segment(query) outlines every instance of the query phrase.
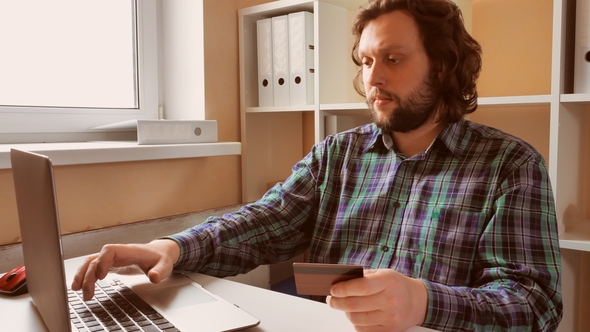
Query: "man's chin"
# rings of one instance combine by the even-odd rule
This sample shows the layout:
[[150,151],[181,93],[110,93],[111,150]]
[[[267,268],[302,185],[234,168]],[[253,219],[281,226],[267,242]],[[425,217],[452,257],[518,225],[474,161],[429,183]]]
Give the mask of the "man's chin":
[[372,120],[379,127],[383,127],[381,126],[386,125],[389,123],[390,113],[391,111],[384,110],[380,108],[371,107],[370,111]]

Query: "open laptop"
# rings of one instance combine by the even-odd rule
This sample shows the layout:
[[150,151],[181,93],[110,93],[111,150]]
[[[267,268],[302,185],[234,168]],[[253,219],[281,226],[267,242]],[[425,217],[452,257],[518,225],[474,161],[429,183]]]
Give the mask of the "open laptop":
[[[68,303],[77,301],[76,307],[86,310],[83,315],[97,314],[111,311],[102,299],[92,301],[92,309],[80,308],[87,304],[75,299],[78,293],[69,291],[65,272],[57,203],[52,164],[49,157],[11,148],[11,160],[19,219],[28,290],[35,305],[49,331],[53,332],[101,330],[102,323],[94,323],[94,329],[82,329],[81,324],[86,319],[91,319],[75,312]],[[234,331],[258,325],[260,321],[231,303],[205,289],[191,279],[188,275],[176,274],[167,278],[159,284],[151,284],[145,275],[121,275],[110,273],[106,279],[111,278],[108,283],[119,283],[97,286],[97,291],[120,297],[136,298],[141,304],[133,304],[143,316],[129,323],[144,331]],[[115,330],[116,326],[112,325],[108,330]],[[121,330],[126,331],[127,327],[121,326]]]

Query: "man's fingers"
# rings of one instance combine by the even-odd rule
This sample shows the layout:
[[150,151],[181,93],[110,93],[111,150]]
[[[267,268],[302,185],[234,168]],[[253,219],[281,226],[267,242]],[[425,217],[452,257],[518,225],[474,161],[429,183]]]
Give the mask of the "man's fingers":
[[86,272],[87,271],[90,264],[93,260],[95,260],[98,255],[99,254],[94,254],[94,255],[87,257],[84,261],[79,267],[73,279],[72,284],[71,286],[72,290],[79,290],[82,286]]
[[129,270],[133,270],[134,275],[138,270],[147,275],[151,282],[155,283],[159,283],[171,273],[173,268],[173,263],[177,260],[180,253],[178,246],[174,241],[166,240],[153,241],[149,244],[109,244],[104,246],[99,253],[88,257],[79,268],[73,280],[72,285],[72,290],[82,290],[85,300],[90,299],[94,294],[95,281],[104,279],[108,273],[114,270],[120,270],[117,272],[129,273]]
[[383,291],[384,284],[379,281],[379,275],[375,273],[378,270],[365,270],[363,278],[358,278],[340,282],[332,286],[330,291],[332,296],[337,297],[369,296]]
[[349,313],[360,313],[376,311],[380,309],[380,301],[376,300],[374,295],[364,297],[358,296],[348,297],[340,297],[328,296],[326,300],[327,303],[331,308]]
[[93,297],[94,293],[95,284],[97,280],[96,274],[96,268],[97,260],[91,260],[89,264],[83,279],[83,283],[81,287],[83,294],[83,300],[86,301],[90,300]]
[[359,312],[346,312],[345,314],[351,323],[356,327],[357,331],[359,331],[359,327],[369,327],[374,326],[375,322],[382,320],[384,315],[383,311],[379,310],[373,310],[375,311]]

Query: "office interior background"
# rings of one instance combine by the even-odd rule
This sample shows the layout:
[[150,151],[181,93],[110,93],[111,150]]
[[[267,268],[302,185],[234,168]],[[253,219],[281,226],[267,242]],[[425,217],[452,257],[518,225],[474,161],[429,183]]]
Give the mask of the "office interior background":
[[[575,95],[572,88],[575,18],[575,0],[465,0],[459,1],[474,37],[481,43],[483,50],[483,69],[478,84],[480,107],[469,119],[501,129],[524,139],[533,145],[547,160],[554,185],[560,223],[560,234],[565,235],[572,229],[582,229],[573,236],[582,238],[577,242],[563,239],[565,312],[560,331],[582,331],[590,322],[590,307],[586,301],[590,296],[590,288],[586,282],[590,276],[590,134],[590,91]],[[62,233],[73,234],[116,227],[125,232],[124,226],[175,216],[179,216],[246,203],[242,193],[243,176],[241,155],[60,166],[55,169]],[[240,142],[242,135],[240,96],[239,40],[238,10],[271,2],[264,0],[203,0],[204,102],[205,118],[218,120],[219,142]],[[11,169],[0,169],[0,258],[3,251],[19,243],[20,237]],[[307,112],[301,112],[301,125],[299,157],[303,157],[315,142],[314,131],[314,116]],[[287,4],[293,1],[278,0]]]

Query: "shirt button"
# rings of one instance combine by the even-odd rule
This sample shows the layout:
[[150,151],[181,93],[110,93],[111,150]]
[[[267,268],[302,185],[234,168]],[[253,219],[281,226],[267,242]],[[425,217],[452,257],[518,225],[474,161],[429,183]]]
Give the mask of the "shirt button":
[[397,201],[393,203],[393,207],[396,208],[396,209],[400,207],[400,203]]
[[390,248],[388,246],[384,245],[381,247],[381,250],[384,252],[388,252]]

